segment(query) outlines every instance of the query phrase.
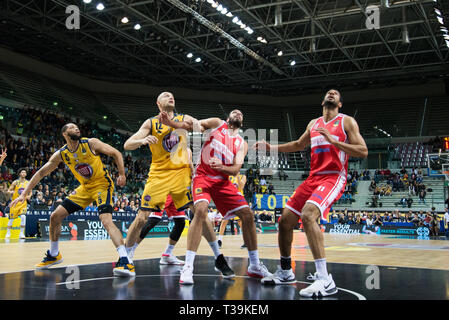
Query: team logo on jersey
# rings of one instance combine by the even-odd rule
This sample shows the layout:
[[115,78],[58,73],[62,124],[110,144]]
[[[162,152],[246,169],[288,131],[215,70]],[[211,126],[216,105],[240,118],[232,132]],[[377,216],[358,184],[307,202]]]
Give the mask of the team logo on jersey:
[[173,132],[170,132],[163,138],[162,145],[166,152],[171,152],[174,148],[179,143],[180,139],[177,133]]
[[18,190],[18,194],[21,195],[22,193],[25,189],[26,188],[21,187],[23,188],[19,188]]
[[341,120],[336,120],[333,125],[335,127],[337,127],[339,125],[340,121]]
[[90,179],[93,175],[93,169],[89,164],[85,163],[80,163],[75,166],[76,173],[77,171],[82,177],[86,179]]
[[196,188],[195,190],[195,194],[199,194],[202,193],[202,188]]
[[144,197],[144,199],[147,203],[148,202],[151,200],[151,196],[147,195]]

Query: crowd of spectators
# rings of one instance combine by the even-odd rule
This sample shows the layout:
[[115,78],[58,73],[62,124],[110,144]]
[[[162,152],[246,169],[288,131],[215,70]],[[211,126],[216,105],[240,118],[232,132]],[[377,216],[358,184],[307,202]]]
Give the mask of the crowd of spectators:
[[439,217],[434,208],[431,209],[433,210],[425,212],[422,210],[418,212],[410,210],[404,214],[397,209],[391,212],[390,211],[378,212],[370,211],[372,212],[365,211],[351,212],[346,209],[343,211],[339,211],[333,210],[329,216],[329,220],[331,223],[346,224],[351,224],[366,225],[367,227],[376,226],[381,226],[387,223],[408,223],[416,227],[429,227],[431,235],[438,235],[439,229]]
[[415,167],[415,168],[408,170],[403,167],[399,172],[392,172],[388,169],[380,169],[376,170],[370,184],[369,189],[373,193],[372,198],[371,207],[377,207],[382,197],[391,196],[396,192],[403,192],[403,195],[399,201],[394,204],[399,206],[411,208],[414,201],[412,197],[414,196],[418,196],[418,203],[422,203],[426,204],[427,191],[426,186],[423,182],[423,174],[421,170]]
[[244,189],[244,193],[248,199],[252,199],[252,196],[257,193],[258,194],[275,194],[273,183],[267,182],[268,179],[272,179],[272,176],[266,175],[261,175],[259,168],[254,169],[250,167],[246,172],[247,182]]

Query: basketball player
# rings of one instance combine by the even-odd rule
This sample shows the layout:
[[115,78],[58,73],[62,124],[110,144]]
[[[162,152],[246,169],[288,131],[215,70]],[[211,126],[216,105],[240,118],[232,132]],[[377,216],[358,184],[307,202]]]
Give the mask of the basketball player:
[[279,224],[278,240],[281,258],[281,267],[273,276],[262,279],[262,283],[270,284],[286,284],[296,282],[291,266],[291,248],[293,237],[293,231],[300,217],[315,261],[316,273],[307,279],[315,281],[311,285],[299,292],[301,296],[310,297],[328,296],[338,291],[331,274],[327,274],[327,268],[324,249],[324,239],[318,223],[320,217],[325,220],[332,204],[340,198],[345,189],[349,157],[367,157],[368,151],[366,144],[359,131],[358,125],[354,118],[340,113],[339,110],[342,106],[342,98],[339,91],[332,89],[326,93],[322,102],[322,110],[323,114],[320,118],[314,119],[309,123],[306,130],[298,140],[279,145],[271,145],[264,141],[254,144],[254,149],[275,150],[279,152],[294,152],[301,151],[311,144],[311,168],[309,176],[296,190],[284,208]]
[[[238,173],[240,174],[238,174],[234,176],[229,176],[229,180],[233,183],[241,194],[244,195],[244,191],[243,190],[247,179],[245,175]],[[222,245],[222,238],[224,234],[229,220],[222,220],[220,226],[219,232],[218,243],[221,248]],[[239,225],[241,231],[242,229],[242,223],[240,219],[241,218],[236,217],[232,219],[237,222]],[[242,248],[247,247],[243,243]]]
[[[158,115],[145,121],[137,132],[126,141],[124,146],[125,150],[134,150],[145,145],[149,145],[152,155],[152,160],[147,181],[142,195],[141,206],[135,219],[131,225],[126,240],[128,250],[134,246],[151,212],[159,212],[163,211],[167,195],[171,195],[176,211],[182,211],[189,207],[193,212],[193,204],[191,190],[191,170],[185,130],[175,130],[161,122]],[[175,101],[173,94],[169,92],[162,92],[157,99],[157,103],[160,113],[164,112],[170,121],[182,124],[178,129],[184,129],[193,124],[194,119],[187,115],[174,113]],[[209,223],[204,222],[206,226],[202,231],[213,251],[216,259],[215,266],[226,277],[234,276],[234,272],[229,267],[219,248],[214,231]],[[179,239],[184,228],[185,220],[176,218],[174,229],[178,233],[174,238]]]
[[[193,266],[196,253],[200,243],[203,226],[208,214],[208,206],[212,198],[218,211],[227,219],[237,216],[242,220],[244,242],[247,244],[250,262],[247,272],[250,277],[262,278],[270,275],[267,269],[260,261],[258,256],[256,228],[254,222],[254,215],[243,196],[231,182],[229,176],[238,174],[243,163],[247,150],[247,144],[238,133],[243,121],[243,114],[238,110],[234,110],[229,114],[227,122],[215,117],[199,121],[202,133],[210,128],[201,150],[201,158],[196,168],[193,180],[193,197],[195,208],[195,215],[190,225],[188,233],[186,259],[180,278],[180,284],[193,284]],[[183,127],[193,131],[193,122],[187,123],[179,123],[172,121],[166,113],[161,113],[161,122],[176,128]]]
[[[21,219],[20,233],[19,238],[24,240],[25,236],[24,232],[26,224],[26,217],[28,201],[31,197],[31,193],[26,197],[26,201],[22,202],[10,207],[9,220],[7,226],[7,231],[5,239],[9,239],[13,223],[15,219],[20,217]],[[30,181],[26,180],[27,173],[26,169],[22,168],[18,172],[19,178],[12,183],[8,189],[8,193],[12,195],[12,202],[19,197],[25,189],[29,182]]]
[[99,218],[109,235],[119,254],[119,259],[113,271],[114,275],[121,276],[135,276],[134,264],[128,258],[121,231],[117,228],[112,219],[113,206],[112,197],[114,189],[114,184],[100,157],[101,154],[113,157],[117,166],[119,174],[117,181],[118,186],[124,186],[126,182],[124,164],[122,155],[119,151],[95,138],[82,138],[78,126],[72,123],[67,123],[61,130],[62,135],[66,141],[66,145],[54,153],[46,164],[34,174],[28,185],[19,197],[11,203],[11,207],[24,202],[26,197],[39,182],[43,178],[56,169],[62,162],[68,167],[80,184],[55,210],[50,217],[50,247],[41,263],[36,265],[36,269],[45,269],[53,265],[61,263],[63,259],[59,249],[58,241],[61,230],[61,226],[63,219],[73,212],[82,210],[95,200],[98,205]]

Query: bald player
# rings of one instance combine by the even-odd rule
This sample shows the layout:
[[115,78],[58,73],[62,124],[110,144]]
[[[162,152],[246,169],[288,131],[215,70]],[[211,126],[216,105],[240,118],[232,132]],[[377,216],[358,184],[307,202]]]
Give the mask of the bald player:
[[[138,241],[141,231],[152,212],[163,212],[168,194],[172,198],[174,206],[179,213],[189,207],[193,211],[193,202],[191,190],[191,172],[187,142],[187,128],[196,120],[188,115],[175,113],[175,99],[173,94],[169,92],[162,92],[157,98],[156,102],[160,113],[144,122],[138,131],[125,142],[124,150],[134,150],[140,147],[149,145],[152,155],[151,164],[146,184],[142,195],[140,208],[136,217],[130,227],[126,240],[126,246],[130,252]],[[220,251],[215,233],[210,223],[204,221],[203,233],[214,253],[215,259],[215,267],[226,277],[233,277],[234,273],[229,267],[226,260]],[[171,121],[182,123],[187,123],[184,128],[175,129],[161,122],[160,116],[162,112],[168,116]],[[184,229],[184,219],[174,219],[174,230],[178,232],[170,237],[177,242]]]

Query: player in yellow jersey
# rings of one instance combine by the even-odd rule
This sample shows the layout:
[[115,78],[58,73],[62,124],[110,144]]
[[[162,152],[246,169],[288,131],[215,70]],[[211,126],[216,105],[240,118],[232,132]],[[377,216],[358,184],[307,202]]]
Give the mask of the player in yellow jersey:
[[50,248],[42,261],[36,265],[36,269],[45,269],[63,261],[59,248],[58,241],[61,230],[62,220],[71,213],[82,210],[95,200],[98,205],[99,218],[109,235],[119,254],[119,259],[113,271],[114,275],[121,276],[131,276],[135,275],[133,262],[128,258],[121,232],[113,222],[112,217],[113,208],[112,197],[114,189],[114,184],[106,168],[101,161],[100,154],[113,157],[117,166],[119,174],[117,181],[118,186],[124,186],[126,182],[124,164],[122,155],[119,151],[95,138],[82,138],[78,126],[72,123],[68,123],[62,128],[61,132],[67,144],[53,154],[47,163],[35,173],[27,186],[20,196],[12,202],[11,206],[24,202],[25,198],[42,179],[56,169],[63,162],[70,170],[80,184],[55,210],[50,216]]
[[[15,206],[10,207],[9,215],[9,219],[7,227],[7,232],[5,238],[9,240],[12,226],[15,219],[20,217],[21,219],[20,234],[19,238],[23,239],[25,236],[24,232],[26,224],[26,217],[28,201],[31,197],[31,194],[26,197],[26,199],[24,202],[16,204]],[[12,183],[9,188],[8,192],[12,197],[12,202],[19,197],[25,189],[29,182],[30,181],[26,180],[27,173],[26,169],[22,168],[18,172],[19,178]]]
[[[239,173],[238,175],[234,176],[229,176],[229,180],[236,186],[241,195],[244,195],[244,188],[247,179],[245,175]],[[222,238],[224,234],[229,220],[225,219],[224,218],[221,222],[220,226],[218,239],[218,243],[221,248],[222,245]],[[239,217],[234,217],[236,218],[231,219],[235,221],[239,224],[240,230],[242,230],[242,223]],[[244,243],[241,247],[241,248],[245,248],[246,246]]]
[[[147,220],[151,218],[149,213],[163,211],[167,195],[171,195],[175,207],[179,211],[189,208],[193,213],[193,204],[191,190],[191,177],[192,173],[189,163],[189,158],[187,142],[187,130],[175,129],[161,123],[159,115],[146,120],[137,132],[124,143],[124,150],[134,150],[142,146],[148,145],[152,154],[152,160],[148,177],[141,199],[141,205],[135,219],[129,228],[126,240],[126,245],[128,252],[135,249],[135,245],[138,241],[138,237]],[[203,235],[207,240],[215,255],[215,267],[221,271],[224,277],[231,277],[235,274],[229,267],[219,248],[215,233],[210,223],[204,221]],[[160,112],[166,113],[171,120],[182,123],[187,122],[191,124],[196,120],[188,115],[179,114],[175,113],[175,100],[173,94],[169,92],[163,92],[158,97],[156,102]],[[180,219],[174,219],[175,225],[173,230],[178,230],[178,235],[173,240],[178,240],[184,228],[177,224],[185,223]]]

